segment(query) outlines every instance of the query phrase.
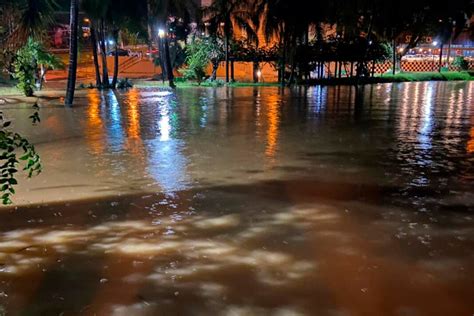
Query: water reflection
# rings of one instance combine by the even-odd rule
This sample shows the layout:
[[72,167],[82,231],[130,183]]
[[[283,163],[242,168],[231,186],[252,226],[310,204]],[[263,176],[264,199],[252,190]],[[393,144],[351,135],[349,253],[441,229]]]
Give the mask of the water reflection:
[[138,108],[139,104],[140,95],[138,89],[132,89],[128,92],[126,101],[128,105],[128,110],[127,108],[129,122],[128,123],[128,127],[127,131],[128,137],[135,139],[140,137],[140,112]]
[[126,138],[122,120],[122,110],[116,95],[114,91],[110,90],[104,94],[105,100],[105,115],[107,122],[108,120],[106,127],[107,131],[106,133],[109,146],[108,147],[111,152],[116,153],[121,152],[123,148]]
[[[88,91],[86,105],[67,110],[57,107],[42,109],[42,116],[56,125],[27,131],[39,148],[48,171],[47,184],[39,177],[19,186],[18,197],[47,202],[0,213],[0,304],[13,313],[54,315],[67,314],[128,315],[142,314],[189,315],[464,315],[472,311],[473,241],[474,128],[472,95],[474,83],[413,83],[354,87],[181,89],[175,92],[140,88],[116,93]],[[57,197],[69,200],[73,191],[95,199],[53,203]],[[17,121],[22,117],[13,110],[5,109]]]
[[177,132],[179,126],[179,122],[175,100],[173,95],[165,95],[161,94],[152,99],[157,102],[158,128],[159,137],[147,142],[148,154],[148,170],[152,177],[154,178],[165,193],[170,193],[185,189],[189,182],[189,177],[186,171],[187,160],[183,154],[184,146],[183,141],[172,136]]
[[270,162],[274,161],[278,147],[278,140],[280,117],[280,104],[278,95],[272,95],[274,96],[269,96],[265,99],[267,118],[268,123],[267,132],[267,142],[265,151],[265,155]]
[[88,108],[86,130],[85,136],[88,143],[91,152],[96,155],[100,155],[104,153],[105,147],[106,145],[103,140],[104,136],[104,125],[103,120],[101,116],[101,111],[102,97],[97,91],[90,90],[87,95],[88,103],[89,104]]

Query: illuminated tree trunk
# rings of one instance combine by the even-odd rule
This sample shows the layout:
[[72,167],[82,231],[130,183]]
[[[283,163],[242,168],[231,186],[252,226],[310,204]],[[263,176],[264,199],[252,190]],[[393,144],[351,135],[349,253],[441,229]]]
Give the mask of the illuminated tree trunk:
[[118,47],[118,29],[114,29],[113,31],[114,45],[114,51],[115,49],[114,58],[114,68],[112,84],[111,85],[113,89],[115,89],[117,84],[118,74],[119,70],[119,66]]
[[225,57],[225,65],[226,81],[228,84],[229,80],[229,40],[227,35],[226,34],[224,43]]
[[105,41],[105,25],[103,19],[101,19],[100,24],[100,46],[101,50],[102,68],[102,76],[103,88],[108,89],[110,84],[108,75],[107,60],[107,55]]
[[94,24],[92,22],[91,25],[91,39],[93,56],[94,68],[95,69],[96,83],[97,88],[100,88],[102,84],[100,74],[98,58],[97,43],[97,36]]
[[169,40],[167,36],[164,41],[165,51],[164,49],[165,55],[165,61],[167,73],[167,77],[169,82],[169,86],[172,88],[175,88],[173,71],[173,67],[171,61],[170,51],[169,44]]
[[78,46],[77,48],[78,42],[78,0],[71,0],[70,5],[70,21],[69,58],[68,79],[66,92],[65,105],[72,105],[74,97],[76,81]]

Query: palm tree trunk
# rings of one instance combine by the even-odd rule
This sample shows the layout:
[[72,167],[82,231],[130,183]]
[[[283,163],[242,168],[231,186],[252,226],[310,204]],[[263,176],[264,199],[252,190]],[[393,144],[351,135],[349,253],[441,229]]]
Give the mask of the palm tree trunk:
[[118,29],[114,29],[113,33],[114,43],[115,54],[114,55],[114,68],[112,84],[111,85],[114,90],[116,88],[118,75],[119,67],[118,47]]
[[229,81],[229,49],[228,45],[229,40],[227,35],[226,34],[224,42],[225,58],[225,67],[226,79],[226,83],[230,82]]
[[230,78],[231,82],[235,82],[235,66],[233,58],[230,63]]
[[443,45],[444,47],[443,43],[441,43],[440,48],[439,59],[439,63],[438,72],[442,73],[442,67],[443,67],[442,63],[443,53]]
[[171,61],[170,51],[169,44],[169,40],[167,36],[164,41],[165,51],[165,61],[167,73],[167,77],[169,82],[169,86],[172,88],[175,88],[173,71],[173,67]]
[[100,26],[100,46],[101,50],[102,68],[102,78],[103,88],[108,89],[110,84],[108,74],[106,50],[105,41],[105,25],[103,19],[101,19]]
[[217,73],[219,65],[219,61],[217,60],[213,61],[212,62],[212,68],[213,68],[212,70],[211,81],[215,81],[217,78]]
[[75,88],[76,80],[78,47],[78,0],[71,0],[70,5],[70,35],[69,60],[68,79],[66,92],[65,105],[72,105],[74,97]]
[[91,23],[91,28],[90,33],[91,31],[91,37],[93,57],[94,66],[96,78],[96,88],[100,88],[102,84],[101,81],[99,66],[98,58],[97,45],[97,37],[95,28],[93,23]]
[[153,10],[152,9],[152,5],[151,0],[147,0],[147,22],[148,42],[148,46],[151,53],[152,49],[153,43],[155,37],[154,26],[154,19],[152,18],[152,14]]
[[253,64],[253,79],[254,83],[258,83],[259,80],[258,75],[259,65],[258,61],[254,61]]
[[396,43],[395,38],[393,38],[392,43],[392,55],[393,53],[392,60],[392,74],[394,75],[396,74],[397,56]]
[[158,36],[156,36],[156,41],[159,54],[159,60],[161,71],[161,78],[164,85],[165,79],[167,76],[167,71],[165,61],[165,52],[164,43],[163,39]]

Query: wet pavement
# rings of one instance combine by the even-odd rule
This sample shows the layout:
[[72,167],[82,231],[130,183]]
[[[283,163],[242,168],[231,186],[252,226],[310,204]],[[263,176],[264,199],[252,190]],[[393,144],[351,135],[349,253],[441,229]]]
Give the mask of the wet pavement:
[[36,144],[45,164],[43,174],[31,180],[21,179],[15,198],[16,207],[0,209],[0,306],[11,315],[398,315],[474,315],[474,83],[405,83],[354,87],[324,87],[281,89],[276,87],[242,88],[181,88],[174,93],[161,89],[132,89],[126,92],[99,92],[92,90],[72,108],[65,108],[51,101],[42,103],[40,126],[30,126],[28,105],[4,107],[5,115],[14,119],[14,125]]

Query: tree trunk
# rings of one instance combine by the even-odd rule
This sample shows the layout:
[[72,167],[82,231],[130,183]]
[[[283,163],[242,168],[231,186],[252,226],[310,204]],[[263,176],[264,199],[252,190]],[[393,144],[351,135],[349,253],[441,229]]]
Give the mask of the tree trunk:
[[70,0],[70,28],[69,51],[69,58],[68,79],[66,92],[65,105],[72,105],[74,97],[75,88],[76,82],[77,62],[78,48],[78,13],[79,10],[78,5],[79,0]]
[[219,61],[217,60],[213,61],[212,62],[212,70],[211,81],[215,81],[217,78],[217,73],[219,65]]
[[39,76],[39,90],[41,91],[43,87],[43,84],[46,73],[46,69],[43,64],[40,64]]
[[442,65],[443,49],[443,44],[442,42],[440,46],[439,61],[439,68],[438,70],[441,74],[442,69]]
[[152,18],[153,14],[153,9],[152,5],[151,0],[147,0],[147,23],[148,43],[148,47],[151,53],[153,46],[152,44],[155,38],[154,25],[154,19]]
[[102,84],[101,81],[99,66],[98,58],[97,45],[97,37],[95,28],[93,23],[91,23],[91,27],[90,31],[91,33],[91,37],[93,57],[94,66],[96,79],[96,88],[100,88]]
[[280,83],[282,87],[283,86],[285,85],[286,77],[285,79],[286,73],[286,66],[287,52],[288,42],[287,33],[285,30],[283,37],[283,51],[280,63],[281,71],[281,79]]
[[167,36],[164,40],[165,52],[165,62],[166,66],[167,76],[169,82],[169,86],[172,88],[175,88],[173,71],[173,67],[171,61],[170,51],[169,44],[169,40]]
[[230,69],[231,67],[231,73],[230,78],[231,76],[231,82],[235,82],[235,76],[234,76],[235,74],[234,69],[235,71],[234,66],[234,60],[231,60],[230,67],[231,65]]
[[107,55],[105,41],[105,25],[103,19],[101,19],[100,26],[100,46],[101,50],[102,68],[102,78],[103,88],[108,89],[110,84],[108,75],[107,60]]
[[163,43],[163,39],[158,36],[157,35],[156,39],[159,57],[159,61],[161,70],[161,77],[163,84],[165,83],[165,79],[167,75],[167,72],[165,62],[165,51]]
[[396,73],[396,69],[397,61],[396,63],[397,57],[396,43],[395,38],[393,38],[392,43],[393,49],[392,47],[392,52],[393,56],[392,57],[392,74],[395,75]]
[[229,44],[229,40],[227,35],[226,34],[224,42],[225,58],[225,67],[226,83],[230,82],[229,81]]
[[114,56],[114,68],[112,84],[111,85],[114,90],[116,88],[118,75],[119,69],[119,65],[118,46],[118,29],[114,29],[113,33],[114,43],[114,47],[115,51]]
[[259,72],[259,65],[258,61],[254,61],[253,64],[253,79],[254,83],[258,83],[259,81],[258,70]]

